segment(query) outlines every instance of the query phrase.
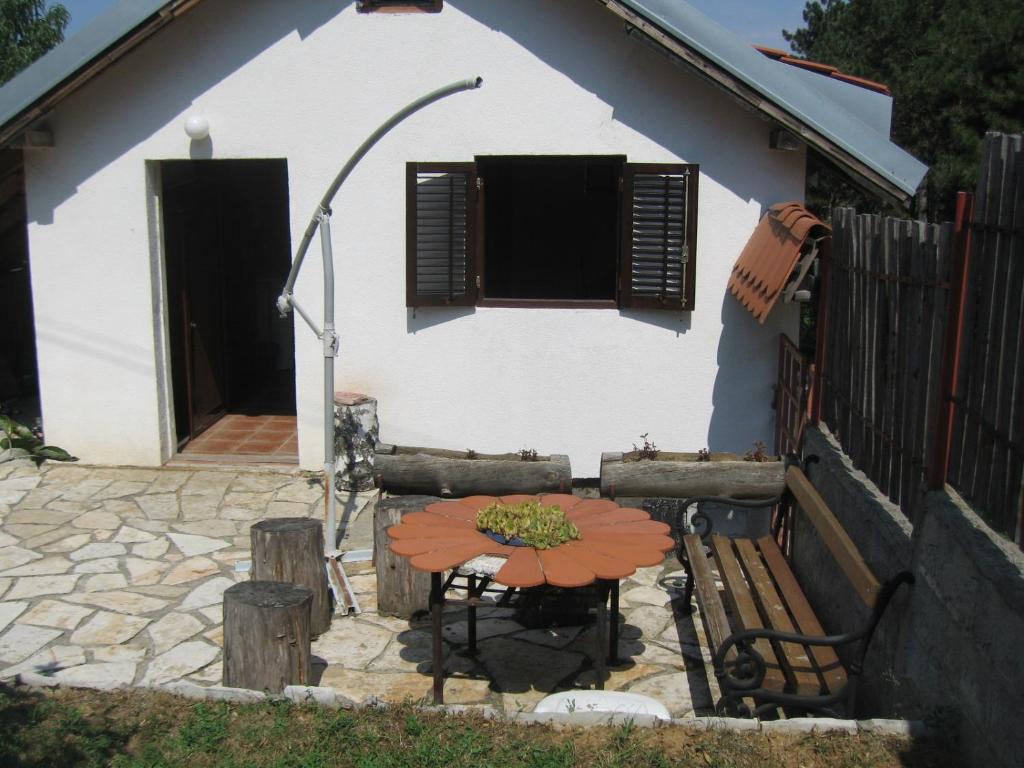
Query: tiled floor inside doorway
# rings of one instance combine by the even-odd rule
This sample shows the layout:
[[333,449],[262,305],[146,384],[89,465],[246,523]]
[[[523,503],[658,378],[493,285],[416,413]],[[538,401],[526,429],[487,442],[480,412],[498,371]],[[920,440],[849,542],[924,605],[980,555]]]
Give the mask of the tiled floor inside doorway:
[[296,416],[227,414],[198,437],[188,443],[181,452],[184,457],[205,458],[219,456],[232,457],[247,456],[286,463],[298,462]]

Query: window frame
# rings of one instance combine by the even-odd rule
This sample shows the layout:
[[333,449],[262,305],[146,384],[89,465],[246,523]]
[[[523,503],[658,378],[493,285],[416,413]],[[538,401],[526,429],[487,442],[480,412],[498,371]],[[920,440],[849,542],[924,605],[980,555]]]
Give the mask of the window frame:
[[[616,259],[616,291],[613,299],[524,299],[486,296],[484,229],[486,185],[479,173],[478,158],[470,162],[407,162],[406,241],[406,304],[408,308],[439,306],[470,306],[502,308],[637,309],[692,311],[695,306],[695,293],[700,165],[692,163],[633,163],[623,160],[619,180],[619,220]],[[680,298],[671,298],[634,295],[632,289],[632,197],[634,180],[637,173],[688,174],[685,202],[686,208],[685,245],[688,249],[688,259],[682,271],[683,284]],[[454,299],[416,293],[416,267],[417,223],[415,202],[417,172],[467,172],[466,294]],[[556,161],[560,158],[591,156],[538,155],[527,157]],[[595,157],[621,157],[609,155],[591,155]]]
[[443,7],[443,0],[357,0],[357,10],[361,13],[439,13]]

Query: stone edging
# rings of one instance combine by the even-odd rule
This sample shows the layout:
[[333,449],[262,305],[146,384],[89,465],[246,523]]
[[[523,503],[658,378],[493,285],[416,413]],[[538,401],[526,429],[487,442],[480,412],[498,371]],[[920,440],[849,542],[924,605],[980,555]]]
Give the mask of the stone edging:
[[[830,718],[795,718],[774,721],[721,717],[675,718],[668,722],[651,715],[595,712],[552,713],[522,712],[506,715],[491,707],[475,705],[423,705],[422,710],[458,714],[475,714],[490,719],[502,719],[521,724],[545,724],[556,728],[579,727],[592,727],[629,724],[640,727],[679,727],[697,731],[718,730],[788,734],[836,733],[852,734],[863,733],[919,739],[931,736],[930,730],[920,721],[888,719],[849,720]],[[369,707],[386,708],[389,704],[371,695],[362,702],[354,702],[330,687],[300,686],[287,686],[279,696],[246,689],[217,686],[204,687],[187,681],[176,681],[158,686],[135,686],[142,689],[168,693],[190,699],[248,704],[269,700],[286,699],[298,704],[315,704],[332,708],[353,709]],[[63,685],[54,678],[34,672],[23,672],[17,676],[18,683],[30,688],[54,688]],[[103,690],[128,690],[131,686],[112,686]]]

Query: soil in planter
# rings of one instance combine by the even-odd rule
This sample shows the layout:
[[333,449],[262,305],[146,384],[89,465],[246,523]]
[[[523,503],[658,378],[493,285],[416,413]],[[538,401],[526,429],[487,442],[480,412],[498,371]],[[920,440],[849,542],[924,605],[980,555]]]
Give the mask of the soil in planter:
[[[642,461],[669,461],[703,463],[747,461],[745,455],[726,452],[712,452],[708,460],[702,461],[698,453],[660,451],[654,458],[642,458],[637,450],[623,453],[622,459],[623,463]],[[780,456],[770,456],[762,463],[780,461]]]
[[442,458],[476,460],[531,461],[550,461],[552,457],[545,455],[539,455],[534,458],[525,459],[518,453],[488,454],[464,451],[406,446],[395,446],[392,455],[427,455]]

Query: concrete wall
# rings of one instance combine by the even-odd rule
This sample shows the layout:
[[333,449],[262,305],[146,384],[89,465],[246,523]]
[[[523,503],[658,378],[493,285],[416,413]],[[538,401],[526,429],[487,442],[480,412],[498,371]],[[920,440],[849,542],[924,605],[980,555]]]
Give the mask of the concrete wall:
[[[810,478],[852,538],[876,576],[883,580],[902,570],[912,570],[917,582],[909,590],[903,587],[880,626],[867,661],[861,703],[864,714],[930,719],[947,737],[958,738],[968,763],[980,766],[1020,766],[1024,757],[1024,737],[1019,726],[1024,704],[1024,553],[989,529],[952,490],[927,494],[922,522],[913,530],[907,520],[848,459],[827,430],[809,429],[804,451],[822,459],[810,469]],[[864,618],[850,610],[856,603],[843,578],[834,576],[836,567],[807,523],[798,517],[794,540],[794,568],[828,631],[848,631]]]
[[[770,443],[778,332],[796,335],[798,318],[793,307],[779,307],[762,327],[725,291],[732,265],[767,205],[803,197],[804,155],[768,149],[769,125],[664,57],[624,35],[620,21],[591,0],[448,1],[440,14],[357,14],[352,1],[221,0],[200,5],[66,101],[49,118],[57,146],[29,156],[27,191],[43,412],[48,439],[92,463],[158,464],[170,457],[172,438],[159,206],[159,159],[287,157],[293,246],[341,162],[385,117],[417,96],[451,81],[481,75],[485,86],[435,105],[403,124],[368,155],[335,200],[333,227],[337,269],[338,387],[378,397],[383,441],[492,452],[532,447],[543,453],[569,453],[577,476],[597,476],[601,450],[627,449],[646,431],[664,449],[746,450],[756,438]],[[483,308],[405,309],[405,162],[466,161],[485,154],[623,154],[635,162],[683,161],[701,164],[695,311],[689,312]],[[296,321],[300,462],[311,469],[322,462],[321,345],[300,321]],[[317,245],[296,289],[299,301],[319,315],[321,288]],[[182,125],[191,114],[207,116],[211,139],[190,144]]]

